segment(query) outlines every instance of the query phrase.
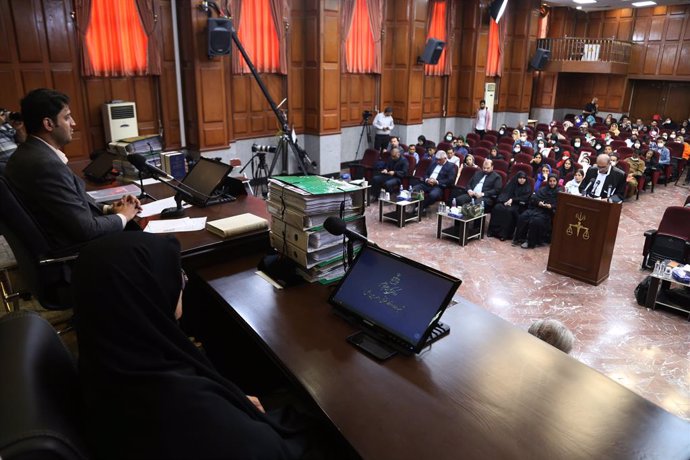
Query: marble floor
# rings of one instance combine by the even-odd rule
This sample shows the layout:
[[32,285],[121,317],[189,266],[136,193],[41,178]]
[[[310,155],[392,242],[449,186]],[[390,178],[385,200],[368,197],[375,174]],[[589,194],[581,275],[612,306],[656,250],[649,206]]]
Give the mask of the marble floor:
[[438,240],[435,236],[436,220],[432,212],[419,223],[412,223],[401,229],[391,222],[378,223],[378,205],[371,205],[367,210],[368,237],[384,248],[417,260],[462,279],[459,295],[523,329],[527,329],[534,320],[548,316],[560,320],[574,332],[576,340],[572,356],[677,416],[690,420],[690,323],[683,313],[670,310],[650,310],[637,304],[634,297],[634,288],[649,273],[640,269],[645,231],[657,227],[665,208],[672,205],[682,205],[690,192],[690,188],[671,185],[659,185],[653,193],[641,193],[639,201],[634,200],[624,203],[609,278],[596,287],[546,270],[549,248],[523,249],[494,238],[473,241],[464,247],[449,239]]

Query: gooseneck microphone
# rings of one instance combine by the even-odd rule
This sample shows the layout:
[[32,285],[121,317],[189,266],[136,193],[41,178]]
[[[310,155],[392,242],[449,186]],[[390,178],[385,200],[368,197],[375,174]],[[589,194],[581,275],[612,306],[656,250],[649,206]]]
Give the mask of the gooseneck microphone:
[[324,222],[323,226],[327,231],[333,235],[345,235],[351,240],[356,240],[373,246],[377,246],[374,242],[370,240],[365,236],[355,231],[348,229],[345,221],[338,217],[334,216],[329,216]]
[[127,155],[127,160],[133,165],[140,171],[144,171],[148,173],[155,178],[163,177],[168,179],[172,179],[174,178],[161,169],[147,162],[145,157],[143,155],[136,153],[132,153]]

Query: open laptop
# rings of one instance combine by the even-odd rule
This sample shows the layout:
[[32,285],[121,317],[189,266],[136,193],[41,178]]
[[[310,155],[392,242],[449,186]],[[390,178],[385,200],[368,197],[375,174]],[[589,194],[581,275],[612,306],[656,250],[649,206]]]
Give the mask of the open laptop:
[[349,270],[334,291],[329,299],[336,313],[360,327],[361,331],[349,337],[348,341],[380,360],[393,356],[397,352],[405,354],[419,353],[425,346],[449,333],[449,327],[438,321],[460,285],[461,280],[410,259],[376,247],[365,246]]
[[214,160],[201,157],[196,164],[188,173],[182,181],[182,188],[187,191],[192,195],[191,204],[196,206],[203,207],[222,202],[232,201],[231,197],[216,192],[222,184],[227,175],[231,172],[233,166]]

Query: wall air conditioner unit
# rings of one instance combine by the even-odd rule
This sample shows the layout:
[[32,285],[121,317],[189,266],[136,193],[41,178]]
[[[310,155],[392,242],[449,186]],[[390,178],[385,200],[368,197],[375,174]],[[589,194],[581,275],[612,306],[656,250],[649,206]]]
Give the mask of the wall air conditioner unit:
[[107,103],[102,106],[102,111],[106,145],[113,141],[117,141],[127,138],[139,136],[136,112],[136,104],[133,102],[114,102],[112,103]]

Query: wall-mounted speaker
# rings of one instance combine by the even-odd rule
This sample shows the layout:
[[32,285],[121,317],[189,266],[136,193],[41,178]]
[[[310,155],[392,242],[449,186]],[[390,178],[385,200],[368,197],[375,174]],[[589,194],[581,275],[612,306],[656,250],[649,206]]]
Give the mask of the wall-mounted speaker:
[[424,51],[422,55],[418,57],[417,62],[419,64],[426,64],[433,65],[437,64],[439,60],[446,43],[442,41],[435,38],[429,38],[426,44]]
[[208,29],[208,57],[227,55],[230,55],[231,45],[231,34],[230,30],[231,26],[231,20],[224,18],[209,18],[207,23]]
[[546,64],[550,56],[550,50],[539,48],[538,47],[534,56],[530,62],[530,67],[536,70],[542,70]]

